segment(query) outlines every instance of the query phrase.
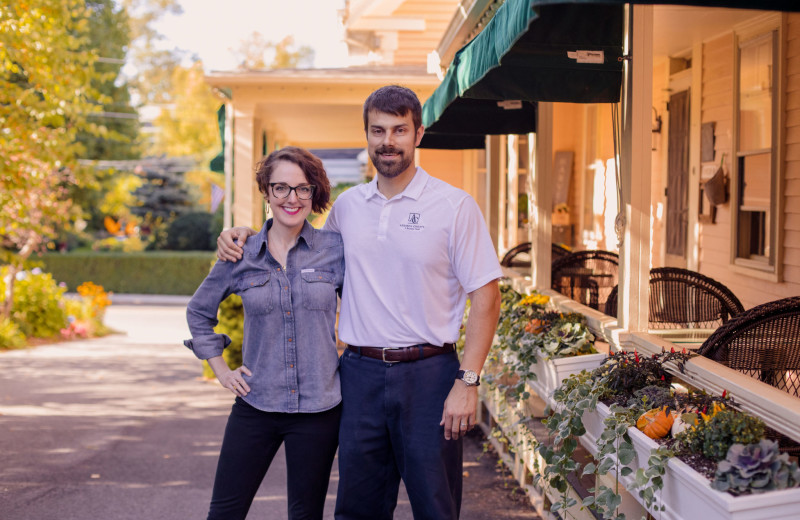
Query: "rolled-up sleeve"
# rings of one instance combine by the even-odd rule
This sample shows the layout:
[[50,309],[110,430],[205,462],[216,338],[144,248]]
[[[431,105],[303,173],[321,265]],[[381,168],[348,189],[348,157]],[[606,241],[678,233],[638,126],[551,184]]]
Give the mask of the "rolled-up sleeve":
[[217,314],[220,303],[233,292],[231,272],[234,264],[230,262],[217,261],[211,271],[191,298],[186,310],[187,322],[193,338],[184,341],[184,345],[195,353],[197,357],[204,360],[221,355],[224,349],[232,342],[228,335],[215,333],[214,328],[218,323]]

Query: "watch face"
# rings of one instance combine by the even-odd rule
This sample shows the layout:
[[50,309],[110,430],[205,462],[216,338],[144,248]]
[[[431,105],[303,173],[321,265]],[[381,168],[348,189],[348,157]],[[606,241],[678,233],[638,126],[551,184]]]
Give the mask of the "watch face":
[[463,380],[466,384],[470,385],[474,385],[477,381],[478,377],[476,372],[469,370],[465,370],[463,376]]

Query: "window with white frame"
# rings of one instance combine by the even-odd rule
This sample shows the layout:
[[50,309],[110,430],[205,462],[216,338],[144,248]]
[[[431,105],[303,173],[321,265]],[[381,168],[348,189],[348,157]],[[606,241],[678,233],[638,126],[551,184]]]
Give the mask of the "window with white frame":
[[740,38],[738,42],[736,87],[737,135],[735,142],[735,156],[732,207],[734,223],[734,262],[740,265],[772,271],[775,265],[775,220],[776,216],[775,189],[777,182],[777,136],[779,85],[777,74],[778,46],[778,31],[774,30],[748,39]]

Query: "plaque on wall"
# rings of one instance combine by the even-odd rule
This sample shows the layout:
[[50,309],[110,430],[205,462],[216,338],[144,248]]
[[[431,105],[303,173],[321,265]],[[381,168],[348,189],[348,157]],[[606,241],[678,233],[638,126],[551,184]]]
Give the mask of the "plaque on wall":
[[570,179],[573,167],[573,160],[574,152],[570,151],[556,151],[553,166],[554,173],[553,196],[553,208],[560,204],[566,204],[568,200],[569,187]]
[[715,122],[708,122],[701,125],[701,162],[710,162],[715,160],[714,156],[715,150],[714,151],[715,139]]

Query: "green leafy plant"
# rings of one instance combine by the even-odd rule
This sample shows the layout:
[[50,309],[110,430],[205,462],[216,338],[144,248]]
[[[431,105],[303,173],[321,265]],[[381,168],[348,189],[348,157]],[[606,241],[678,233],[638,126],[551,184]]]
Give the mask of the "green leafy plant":
[[[604,399],[610,403],[610,415],[604,419],[604,429],[597,440],[597,462],[584,465],[583,474],[612,474],[615,480],[613,488],[603,485],[597,487],[595,495],[584,499],[581,506],[593,508],[602,518],[625,518],[617,512],[622,500],[620,493],[620,478],[633,475],[633,487],[647,507],[664,508],[656,505],[657,493],[663,486],[663,477],[668,460],[674,453],[664,445],[651,451],[648,468],[635,470],[631,465],[636,454],[628,431],[650,399],[665,399],[667,394],[673,397],[669,389],[673,376],[664,367],[664,363],[675,363],[680,369],[691,355],[677,352],[665,352],[651,357],[641,356],[637,353],[623,351],[609,356],[600,367],[590,373],[586,372],[568,377],[554,393],[556,408],[544,422],[554,442],[552,446],[540,445],[537,450],[546,464],[543,475],[549,485],[560,492],[562,498],[551,506],[552,512],[578,505],[567,493],[567,476],[574,471],[580,471],[580,464],[573,459],[578,437],[586,433],[582,418],[584,413],[596,410],[598,401]],[[637,399],[641,406],[626,406],[630,399]],[[643,390],[636,398],[631,393],[638,390]]]
[[[244,313],[242,301],[240,296],[232,294],[220,304],[218,312],[218,324],[214,329],[216,333],[227,334],[231,339],[231,344],[227,346],[223,352],[223,358],[232,370],[242,365],[243,326],[244,320]],[[204,363],[203,376],[212,380],[215,376],[213,371],[205,360]]]
[[737,443],[730,446],[724,459],[718,465],[712,487],[720,491],[727,491],[735,495],[750,493],[761,493],[773,490],[800,486],[800,470],[797,463],[789,460],[788,454],[780,454],[777,442],[765,439],[761,439],[758,443],[746,444]]
[[[67,323],[67,317],[63,307],[62,300],[65,288],[58,285],[50,274],[37,267],[30,270],[16,272],[13,293],[13,309],[11,318],[23,334],[28,337],[48,338],[58,335]],[[0,272],[0,290],[5,291],[8,268],[4,267]]]
[[6,318],[0,318],[0,349],[12,349],[24,347],[26,344],[26,340],[25,336],[13,320]]
[[700,452],[706,457],[713,460],[720,460],[725,458],[731,446],[735,444],[749,444],[758,443],[765,435],[765,425],[760,419],[732,409],[723,409],[707,420],[701,420],[695,427],[685,430],[676,437],[682,451],[689,453]]

